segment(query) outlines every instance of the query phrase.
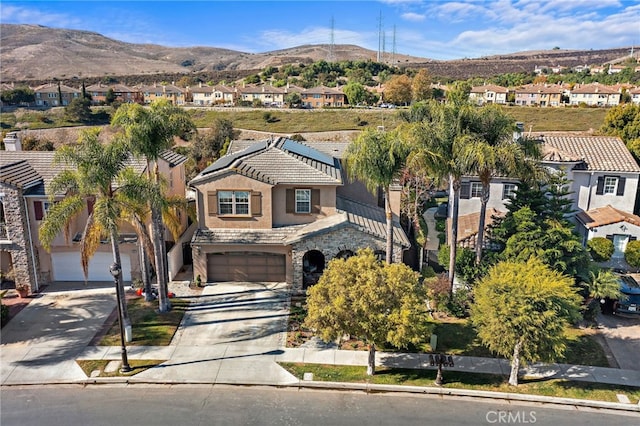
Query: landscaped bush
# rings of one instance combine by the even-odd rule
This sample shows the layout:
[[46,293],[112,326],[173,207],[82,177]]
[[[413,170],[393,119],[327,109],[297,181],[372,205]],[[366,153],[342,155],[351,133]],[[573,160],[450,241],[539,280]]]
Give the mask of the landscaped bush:
[[471,303],[471,292],[466,289],[460,289],[453,293],[453,294],[446,305],[446,309],[449,314],[454,316],[458,318],[465,318],[469,316],[469,311]]
[[627,245],[625,252],[625,259],[628,264],[633,267],[640,268],[640,241],[636,240],[634,241],[630,241]]
[[597,262],[603,262],[609,260],[613,254],[614,250],[614,246],[612,241],[606,238],[602,237],[596,237],[588,241],[587,246],[590,254],[593,260]]

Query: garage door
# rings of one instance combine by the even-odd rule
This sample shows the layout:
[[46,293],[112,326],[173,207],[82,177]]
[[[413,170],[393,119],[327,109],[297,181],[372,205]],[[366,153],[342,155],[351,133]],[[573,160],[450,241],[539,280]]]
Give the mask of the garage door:
[[[62,253],[51,253],[52,260],[53,278],[54,281],[83,281],[85,280],[81,265],[79,252],[66,252]],[[113,277],[110,273],[110,266],[113,262],[113,257],[112,253],[98,252],[90,259],[89,266],[88,281],[112,281]],[[121,255],[121,261],[124,281],[131,281],[131,264],[129,255]]]
[[228,252],[224,253],[218,253],[208,254],[207,259],[207,273],[209,282],[234,281],[261,282],[282,282],[286,281],[285,255],[259,252]]

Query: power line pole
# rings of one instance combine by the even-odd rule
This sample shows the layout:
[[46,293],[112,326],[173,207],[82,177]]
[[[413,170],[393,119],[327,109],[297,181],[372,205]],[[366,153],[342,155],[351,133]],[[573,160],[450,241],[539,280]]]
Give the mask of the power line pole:
[[393,30],[393,41],[392,50],[391,63],[392,67],[395,63],[396,45],[396,26],[394,23]]

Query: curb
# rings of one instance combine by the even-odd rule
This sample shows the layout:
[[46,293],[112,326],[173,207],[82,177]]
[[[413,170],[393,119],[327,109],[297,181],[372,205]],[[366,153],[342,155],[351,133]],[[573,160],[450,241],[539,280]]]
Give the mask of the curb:
[[545,404],[619,411],[640,413],[640,404],[626,404],[601,401],[554,397],[539,395],[524,394],[449,388],[412,386],[320,381],[308,381],[300,380],[296,383],[279,384],[275,383],[204,382],[175,380],[169,381],[138,380],[133,377],[109,377],[45,383],[24,383],[2,384],[0,387],[77,385],[81,386],[102,385],[142,386],[147,385],[181,386],[188,385],[200,386],[204,385],[213,386],[219,385],[232,386],[261,386],[277,388],[289,388],[319,390],[356,391],[367,393],[401,393],[459,397],[466,397],[482,399],[540,403]]

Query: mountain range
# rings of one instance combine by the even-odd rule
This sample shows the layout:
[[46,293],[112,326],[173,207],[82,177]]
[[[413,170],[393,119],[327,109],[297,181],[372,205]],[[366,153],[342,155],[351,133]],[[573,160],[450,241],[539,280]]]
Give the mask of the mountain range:
[[[376,60],[377,52],[353,45],[308,45],[261,53],[249,53],[213,47],[190,47],[178,48],[147,44],[135,44],[118,41],[93,32],[52,28],[36,25],[0,24],[0,57],[2,82],[33,82],[38,81],[84,79],[99,79],[108,76],[127,76],[174,75],[198,73],[221,74],[228,78],[241,77],[269,66],[278,66],[289,64],[310,63],[331,57],[336,61],[349,60]],[[614,48],[605,50],[564,50],[532,51],[470,59],[449,60],[443,61],[398,54],[384,53],[383,61],[403,67],[428,68],[432,75],[454,78],[485,77],[508,72],[532,72],[535,66],[568,66],[598,64],[618,61],[629,54],[629,48]]]

